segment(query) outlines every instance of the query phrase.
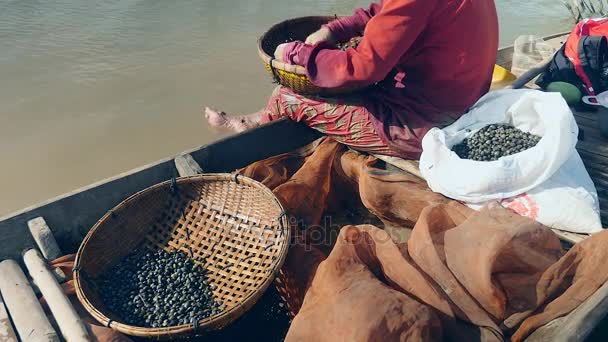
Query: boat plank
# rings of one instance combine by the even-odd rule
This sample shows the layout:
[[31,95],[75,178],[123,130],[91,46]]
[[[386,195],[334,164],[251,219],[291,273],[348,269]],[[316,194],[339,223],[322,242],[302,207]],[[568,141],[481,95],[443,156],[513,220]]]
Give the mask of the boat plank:
[[584,140],[584,136],[586,136],[588,130],[591,128],[590,132],[593,137],[596,133],[597,135],[596,137],[600,138],[599,134],[599,130],[595,130],[593,129],[596,125],[597,127],[597,122],[595,119],[586,117],[585,116],[575,115],[575,119],[578,125],[579,129],[584,131],[584,135],[582,139],[580,140]]
[[584,341],[605,317],[608,310],[608,282],[606,282],[579,306],[569,314],[564,317],[555,320],[547,325],[536,330],[526,341],[532,342],[535,341]]
[[595,113],[591,111],[577,110],[573,110],[574,115],[580,130],[584,131],[584,135],[577,145],[577,149],[590,176],[597,190],[599,200],[602,224],[604,227],[608,227],[608,172],[604,171],[608,169],[608,140],[600,134]]
[[582,234],[564,231],[557,229],[553,229],[552,227],[552,231],[560,238],[560,240],[568,242],[574,245],[575,244],[584,240],[590,236],[587,234]]
[[[585,143],[600,144],[606,144],[606,138],[602,137],[598,129],[597,128],[597,124],[591,122],[587,125],[588,124],[579,124],[583,120],[577,119],[579,128],[579,142]],[[585,148],[589,148],[589,144],[583,144],[582,146]],[[603,152],[608,151],[608,150],[599,150]]]
[[608,175],[600,170],[607,170],[605,169],[601,169],[602,165],[598,166],[588,163],[585,159],[583,159],[586,169],[594,184],[596,188],[599,197],[605,198],[608,194]]
[[598,146],[597,142],[590,141],[587,137],[584,141],[579,141],[577,145],[577,149],[580,153],[580,151],[592,153],[598,156],[599,158],[606,159],[608,158],[608,146]]
[[[584,135],[582,141],[587,143],[587,141],[597,143],[606,148],[606,142],[608,142],[607,138],[601,135],[599,131],[598,125],[595,120],[586,119],[589,120],[589,124],[585,124],[579,125],[579,129],[582,128],[584,132]],[[606,149],[602,150],[606,152]]]
[[580,149],[578,149],[579,154],[584,161],[589,163],[590,167],[594,166],[600,169],[608,169],[608,158],[605,157],[601,155],[595,154],[594,152],[586,150]]
[[190,154],[182,154],[184,155],[177,156],[174,161],[178,174],[182,177],[192,176],[203,173],[203,170]]
[[573,113],[574,114],[576,119],[582,118],[583,119],[589,120],[596,123],[597,115],[595,111],[578,109],[579,110],[575,109],[574,108]]
[[579,127],[579,131],[583,130],[582,137],[578,139],[584,142],[586,141],[597,142],[601,142],[605,143],[608,139],[602,136],[599,130],[598,124],[596,118],[590,118],[576,114],[575,115],[575,119]]
[[415,160],[407,160],[395,157],[386,156],[382,155],[373,155],[383,161],[396,167],[401,170],[409,173],[423,179],[423,177],[419,169],[419,162]]
[[597,187],[599,185],[603,187],[604,187],[608,186],[608,172],[606,172],[606,169],[601,166],[602,165],[596,167],[596,165],[592,164],[590,164],[587,168],[588,173],[589,173]]
[[595,162],[590,161],[587,156],[582,156],[583,161],[588,172],[596,188],[599,200],[600,210],[601,219],[603,227],[608,227],[608,172],[604,171],[607,169],[602,165],[607,162],[608,162],[608,158],[602,161],[601,161],[599,165]]

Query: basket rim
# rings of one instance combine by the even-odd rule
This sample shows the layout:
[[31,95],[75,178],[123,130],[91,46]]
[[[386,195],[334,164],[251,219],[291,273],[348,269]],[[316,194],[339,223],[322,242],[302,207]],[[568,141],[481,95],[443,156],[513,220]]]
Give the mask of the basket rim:
[[268,29],[263,35],[258,38],[257,46],[258,48],[258,53],[264,63],[269,64],[272,60],[272,66],[273,68],[282,70],[296,74],[300,76],[304,76],[308,77],[307,69],[301,66],[285,63],[281,61],[278,61],[271,56],[266,53],[262,47],[262,41],[266,38],[267,34],[280,26],[286,23],[291,22],[308,21],[312,19],[326,19],[329,21],[335,19],[335,16],[303,16],[284,20],[275,24]]
[[[116,205],[97,221],[85,236],[79,247],[75,257],[73,275],[76,295],[83,306],[96,320],[105,326],[129,335],[141,337],[169,338],[183,334],[194,333],[218,329],[221,325],[217,323],[225,321],[229,324],[247,311],[238,312],[244,306],[253,306],[274,280],[275,276],[284,263],[290,243],[291,233],[288,225],[287,214],[280,217],[284,231],[283,236],[285,242],[280,251],[272,271],[256,291],[252,291],[237,304],[218,315],[206,318],[198,322],[196,330],[193,323],[169,327],[151,328],[134,326],[112,320],[94,306],[83,291],[82,285],[80,264],[83,251],[87,246],[93,235],[106,220],[118,209],[147,193],[170,185],[174,180],[167,180],[136,192]],[[177,184],[195,181],[231,181],[242,182],[253,186],[265,192],[278,206],[282,213],[286,212],[282,204],[270,189],[263,184],[255,180],[237,173],[207,173],[190,176],[173,178]],[[215,327],[208,328],[216,323]]]

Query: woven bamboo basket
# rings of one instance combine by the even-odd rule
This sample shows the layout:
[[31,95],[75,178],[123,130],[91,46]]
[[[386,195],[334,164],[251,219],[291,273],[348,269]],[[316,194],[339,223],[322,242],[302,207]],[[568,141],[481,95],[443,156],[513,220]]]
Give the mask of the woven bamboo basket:
[[316,31],[323,25],[336,18],[331,16],[307,16],[286,20],[272,26],[258,41],[258,53],[262,60],[267,70],[276,82],[293,90],[294,92],[306,95],[330,96],[347,94],[362,90],[362,87],[348,87],[326,88],[317,87],[311,83],[307,76],[306,69],[301,66],[284,63],[273,58],[277,46],[288,41],[305,41],[308,35]]
[[[213,174],[180,178],[153,186],[135,194],[112,209],[96,223],[86,236],[77,253],[74,271],[75,288],[79,300],[90,314],[101,323],[128,335],[160,339],[172,339],[198,335],[225,327],[252,307],[272,282],[284,261],[289,243],[289,231],[286,217],[282,206],[270,190],[263,185],[247,177],[230,174]],[[223,301],[225,310],[220,314],[191,324],[161,328],[151,328],[132,326],[121,322],[121,318],[108,311],[97,292],[96,279],[125,256],[133,252],[159,249],[170,251],[181,250],[190,255],[193,260],[207,269],[207,277],[210,284],[215,285],[214,294],[216,299]]]

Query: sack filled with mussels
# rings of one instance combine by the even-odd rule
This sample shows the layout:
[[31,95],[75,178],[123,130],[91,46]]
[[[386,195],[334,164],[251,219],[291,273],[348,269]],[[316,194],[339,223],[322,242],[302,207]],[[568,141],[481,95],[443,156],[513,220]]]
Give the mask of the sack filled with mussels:
[[575,148],[578,140],[578,128],[570,108],[559,94],[530,90],[503,90],[492,92],[484,96],[466,113],[450,126],[441,129],[433,128],[424,137],[422,143],[423,150],[420,161],[420,171],[431,189],[448,197],[468,203],[470,207],[477,208],[490,201],[499,201],[506,207],[551,227],[582,233],[591,233],[601,229],[597,192]]

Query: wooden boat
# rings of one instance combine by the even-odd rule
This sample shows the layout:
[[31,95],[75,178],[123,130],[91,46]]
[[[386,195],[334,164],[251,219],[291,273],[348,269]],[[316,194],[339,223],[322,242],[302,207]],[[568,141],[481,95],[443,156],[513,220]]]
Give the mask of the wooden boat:
[[[320,136],[317,132],[288,120],[281,120],[253,130],[229,137],[214,143],[189,150],[65,194],[7,216],[0,218],[0,259],[20,259],[21,250],[36,245],[28,230],[28,221],[38,217],[43,217],[64,251],[75,251],[89,228],[110,209],[127,197],[143,189],[176,176],[197,172],[229,172],[268,157],[293,150],[312,141]],[[567,316],[554,320],[538,330],[526,340],[530,341],[559,340],[583,340],[598,333],[602,320],[608,311],[608,282],[600,288],[582,305]],[[593,113],[576,111],[575,116],[580,127],[584,132],[584,138],[579,142],[578,149],[596,185],[600,201],[604,227],[608,225],[608,141],[600,136]],[[497,64],[510,70],[513,51],[513,46],[498,50]],[[416,162],[385,159],[403,170],[416,173]],[[576,243],[584,239],[585,235],[558,232],[561,239],[566,243]],[[565,41],[566,35],[558,34],[545,38],[549,43],[558,47]]]

